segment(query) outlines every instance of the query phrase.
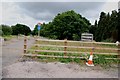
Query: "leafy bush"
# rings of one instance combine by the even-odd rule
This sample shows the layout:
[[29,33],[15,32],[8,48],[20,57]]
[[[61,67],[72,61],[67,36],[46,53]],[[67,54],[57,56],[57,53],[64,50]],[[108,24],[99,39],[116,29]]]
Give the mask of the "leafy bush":
[[113,40],[109,38],[108,39],[101,41],[104,42],[113,42]]
[[10,26],[6,25],[0,25],[0,30],[2,27],[2,31],[0,31],[3,36],[6,35],[11,35],[12,33],[12,28]]
[[76,34],[73,34],[73,40],[77,40],[76,41],[80,40],[80,36]]
[[3,33],[1,29],[0,31],[0,36],[2,36],[2,32]]
[[[50,22],[47,24],[45,24],[41,25],[41,36],[47,37],[55,39],[59,39],[62,40],[66,38],[69,40],[80,40],[81,34],[81,33],[86,32],[90,31],[89,30],[89,25],[91,25],[89,21],[90,20],[88,20],[84,17],[83,17],[79,14],[75,12],[72,10],[71,11],[67,11],[59,14],[56,16],[55,17],[52,22]],[[35,26],[34,30],[34,34],[37,30],[37,26]]]
[[31,33],[31,31],[29,27],[25,25],[21,24],[17,24],[14,26],[12,26],[13,33],[11,34],[16,35],[21,34],[26,35],[30,35]]
[[97,65],[97,64],[102,66],[106,66],[107,67],[112,66],[112,64],[120,63],[119,62],[119,60],[113,59],[109,60],[109,59],[108,60],[104,58],[118,58],[116,57],[118,56],[113,55],[115,56],[111,55],[95,55],[99,58],[95,59],[94,60],[94,64]]

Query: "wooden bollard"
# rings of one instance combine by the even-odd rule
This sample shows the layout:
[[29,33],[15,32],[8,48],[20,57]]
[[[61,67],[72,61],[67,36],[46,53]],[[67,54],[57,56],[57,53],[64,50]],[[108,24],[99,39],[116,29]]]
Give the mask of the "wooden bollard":
[[28,52],[27,51],[27,40],[25,36],[24,41],[24,53]]
[[64,46],[64,56],[66,56],[67,52],[66,53],[67,47],[66,48],[67,44],[67,39],[65,39],[64,44],[65,48]]

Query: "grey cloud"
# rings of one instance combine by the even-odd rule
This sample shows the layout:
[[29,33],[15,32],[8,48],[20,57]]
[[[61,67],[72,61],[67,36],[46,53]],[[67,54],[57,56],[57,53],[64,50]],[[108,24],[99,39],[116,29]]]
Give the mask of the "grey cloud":
[[[90,16],[93,17],[94,12],[95,14],[99,12],[96,11],[99,11],[100,7],[105,3],[103,2],[20,2],[15,4],[19,5],[19,7],[23,9],[25,14],[26,14],[34,18],[35,19],[40,20],[51,21],[54,17],[56,15],[59,13],[69,10],[74,10],[79,13],[84,15],[86,17],[90,17]],[[92,16],[91,15],[88,11],[95,11],[90,13],[92,13]]]
[[118,7],[120,10],[120,0],[118,3]]

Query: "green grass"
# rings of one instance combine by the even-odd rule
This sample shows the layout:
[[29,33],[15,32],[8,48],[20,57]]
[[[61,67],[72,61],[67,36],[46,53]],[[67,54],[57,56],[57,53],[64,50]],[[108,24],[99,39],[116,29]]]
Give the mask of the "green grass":
[[[69,42],[68,41],[67,46],[81,46],[85,47],[83,46],[92,47],[96,47],[109,48],[117,48],[117,46],[112,44],[101,44],[87,43],[82,43],[78,42],[72,43],[73,42]],[[55,42],[41,41],[37,41],[36,44],[44,44],[48,45],[46,44],[53,45],[59,45],[63,46],[64,44],[64,42]]]
[[[110,60],[104,59],[107,58],[117,58],[117,55],[105,55],[99,54],[101,55],[97,54],[95,54],[94,55],[95,52],[106,53],[117,53],[117,52],[113,50],[112,49],[116,49],[117,49],[116,45],[113,45],[99,44],[83,43],[77,43],[79,42],[75,43],[70,43],[72,42],[68,43],[67,42],[67,46],[72,46],[91,47],[107,48],[113,48],[111,49],[109,50],[105,50],[95,49],[94,52],[93,52],[94,56],[94,64],[96,65],[105,66],[109,66],[109,67],[113,64],[118,64],[119,60],[113,60],[115,59]],[[91,52],[92,50],[93,49],[89,49],[85,48],[87,49],[79,48],[81,49],[75,48],[67,48],[67,51],[84,52],[81,54],[67,53],[66,56],[71,56],[80,57],[84,57],[84,59],[74,58],[63,58],[65,57],[61,58],[54,58],[42,57],[38,57],[39,59],[39,61],[46,62],[57,62],[55,61],[65,63],[74,62],[80,64],[85,64],[85,63],[89,58],[90,54],[86,54],[85,52]],[[64,51],[64,48],[60,47],[38,47],[32,46],[31,49],[36,50],[36,49],[39,50],[47,50]],[[38,41],[34,44],[38,44],[51,45],[57,45],[57,46],[59,45],[64,46],[64,43],[62,42],[50,42],[42,41]],[[64,53],[55,53],[51,52],[53,53],[47,52],[31,52],[35,54],[47,55],[62,56],[64,56]],[[28,50],[28,53],[32,51]]]
[[[32,46],[31,49],[44,50],[51,50],[60,51],[64,51],[64,48],[62,47],[50,47],[48,46],[44,47],[46,46],[42,47],[38,47]],[[83,48],[68,48],[65,50],[69,51],[82,52],[91,52],[93,50],[91,49],[85,48],[87,49]],[[95,54],[96,52],[103,53],[117,53],[117,51],[116,50],[108,49],[110,50],[105,49],[107,50],[103,49],[104,50],[99,49],[95,49],[94,52]],[[102,48],[102,47],[101,46],[101,48]],[[117,49],[117,48],[116,47],[116,49]]]
[[39,59],[39,61],[46,62],[56,62],[67,63],[74,62],[80,64],[84,64],[82,63],[80,62],[83,61],[85,62],[86,60],[85,59],[81,60],[77,58],[55,58],[43,57],[38,57]]
[[94,58],[94,63],[95,65],[99,65],[105,67],[110,67],[114,65],[112,64],[117,64],[117,66],[120,60],[114,59],[108,59],[108,60],[104,58],[117,58],[117,56],[116,55],[112,56],[114,55],[95,55],[99,58],[95,59]]
[[[80,57],[84,57],[84,59],[76,58],[64,58],[64,54],[65,53],[50,53],[42,52],[40,53],[40,52],[36,54],[47,55],[62,56],[63,56],[63,58],[57,58],[43,57],[38,57],[39,61],[44,62],[58,62],[65,63],[69,63],[73,62],[81,65],[85,65],[85,62],[87,62],[89,58],[90,55],[88,53],[87,55],[83,54],[79,55],[81,54],[68,54],[65,56],[73,56]],[[117,58],[117,56],[116,55],[112,56],[114,55],[97,55],[99,54],[95,55],[94,53],[93,58],[94,65],[99,65],[103,67],[110,67],[114,64],[116,64],[116,66],[119,62],[119,60],[113,60],[115,59],[112,60],[108,60],[104,58]]]
[[9,35],[5,36],[1,36],[3,37],[5,41],[12,40],[10,39],[15,38],[15,36]]

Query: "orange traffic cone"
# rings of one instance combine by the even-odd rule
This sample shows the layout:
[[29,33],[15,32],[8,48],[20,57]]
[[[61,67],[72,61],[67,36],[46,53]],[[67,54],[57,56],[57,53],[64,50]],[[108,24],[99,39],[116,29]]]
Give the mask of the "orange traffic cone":
[[91,51],[90,56],[88,62],[85,64],[88,66],[94,66],[92,59],[93,59],[93,53]]

